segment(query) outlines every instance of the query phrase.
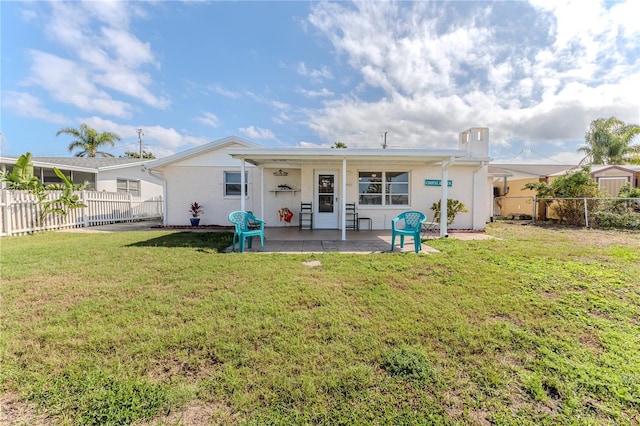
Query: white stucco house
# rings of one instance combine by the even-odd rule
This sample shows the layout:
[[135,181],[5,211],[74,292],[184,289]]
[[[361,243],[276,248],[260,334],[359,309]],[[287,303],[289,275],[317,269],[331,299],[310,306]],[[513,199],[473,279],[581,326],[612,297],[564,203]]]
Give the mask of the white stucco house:
[[[248,210],[265,220],[268,227],[292,227],[292,232],[297,230],[301,203],[311,203],[313,211],[313,229],[342,229],[342,238],[346,240],[347,204],[355,203],[359,218],[367,218],[374,230],[390,229],[392,219],[403,211],[418,210],[433,218],[432,204],[442,199],[458,199],[468,207],[470,213],[460,213],[450,228],[482,230],[490,219],[492,196],[492,182],[488,175],[488,156],[489,130],[485,128],[472,128],[461,133],[452,149],[395,149],[267,148],[235,136],[231,136],[146,164],[147,171],[164,182],[164,226],[181,226],[189,224],[189,206],[193,201],[205,206],[200,225],[229,225],[228,214],[236,210]],[[294,212],[290,222],[284,221],[280,213],[284,207]],[[446,216],[440,222],[440,233],[444,236],[447,232]]]

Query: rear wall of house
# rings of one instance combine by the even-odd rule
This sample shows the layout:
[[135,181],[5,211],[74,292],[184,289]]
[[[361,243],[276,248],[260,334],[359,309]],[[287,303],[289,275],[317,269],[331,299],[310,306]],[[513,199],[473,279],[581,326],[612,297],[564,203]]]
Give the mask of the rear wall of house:
[[[218,225],[229,226],[228,215],[231,211],[240,210],[241,201],[240,196],[226,197],[224,189],[224,172],[241,172],[240,161],[232,158],[227,154],[230,148],[245,147],[233,144],[218,150],[178,162],[164,168],[163,173],[166,180],[167,204],[165,214],[165,223],[172,226],[189,225],[191,216],[189,210],[191,202],[197,202],[203,206],[203,213],[200,217],[200,225]],[[250,210],[257,214],[260,207],[260,170],[246,163],[247,181],[247,195],[245,209]]]
[[[390,164],[385,167],[353,163],[347,165],[346,203],[356,203],[357,212],[360,217],[366,217],[371,219],[373,229],[390,229],[392,219],[402,212],[409,210],[417,210],[425,213],[428,219],[432,220],[435,212],[430,208],[441,199],[442,190],[441,186],[425,186],[425,180],[441,180],[442,170],[440,165],[430,166],[419,166],[413,165],[407,166]],[[459,213],[450,228],[455,229],[483,229],[490,218],[489,187],[487,176],[487,167],[455,165],[448,170],[448,180],[452,180],[452,186],[448,188],[447,193],[448,199],[456,199],[460,201],[469,209],[469,213]],[[409,205],[387,206],[359,204],[358,177],[360,172],[381,172],[408,171],[410,175],[410,188]],[[336,171],[338,180],[336,184],[339,199],[342,199],[341,188],[342,173],[339,166],[327,164],[310,166],[302,169],[300,201],[305,202],[314,202],[314,180],[316,171]],[[295,212],[299,212],[299,203],[293,207]],[[477,171],[474,182],[474,171]],[[475,184],[475,198],[473,188]]]
[[[222,149],[213,153],[173,164],[164,169],[164,175],[167,181],[167,197],[170,201],[166,211],[166,224],[171,225],[189,225],[189,205],[195,201],[203,205],[204,213],[201,217],[201,225],[229,225],[227,217],[230,212],[240,209],[240,197],[224,197],[224,171],[240,171],[240,161],[232,158]],[[245,209],[250,210],[266,221],[266,227],[297,227],[300,202],[314,202],[315,192],[315,171],[334,171],[337,179],[335,183],[339,200],[336,209],[342,201],[342,164],[333,163],[303,166],[299,168],[282,168],[288,175],[282,176],[273,175],[278,169],[264,168],[264,189],[262,185],[260,169],[247,163],[247,195]],[[425,186],[425,179],[441,179],[442,173],[441,166],[401,165],[373,166],[353,161],[347,164],[346,203],[358,202],[358,176],[361,171],[410,171],[410,192],[409,205],[397,206],[357,205],[358,216],[371,218],[373,229],[390,229],[392,219],[403,211],[416,210],[424,212],[429,219],[433,218],[432,204],[440,200],[442,187]],[[448,188],[448,198],[460,200],[469,209],[469,213],[459,213],[451,229],[483,229],[490,217],[489,186],[486,167],[455,165],[450,167],[448,179],[452,181],[452,186]],[[278,211],[286,207],[295,214],[290,224],[279,219]],[[288,185],[292,191],[283,191],[278,185]],[[264,193],[264,211],[261,211],[261,193]],[[338,217],[337,228],[342,221]]]

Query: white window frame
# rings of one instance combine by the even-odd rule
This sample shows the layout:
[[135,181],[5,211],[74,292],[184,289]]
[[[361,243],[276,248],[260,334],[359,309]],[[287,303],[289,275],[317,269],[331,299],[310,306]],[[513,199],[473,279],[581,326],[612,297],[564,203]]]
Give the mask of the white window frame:
[[[142,195],[142,187],[141,180],[130,179],[124,178],[116,178],[116,193],[124,193],[131,194],[132,197],[140,198]],[[132,191],[131,187],[131,183],[137,183],[137,195]],[[120,187],[120,182],[125,182],[125,187],[122,191]]]
[[[227,182],[227,175],[232,174],[236,175],[240,178],[241,171],[228,170],[223,172],[223,196],[226,198],[241,198],[241,191],[236,194],[228,194],[228,185],[238,185],[240,188],[241,182]],[[245,171],[245,196],[248,197],[249,175],[248,171]]]
[[[411,203],[411,190],[410,186],[411,178],[411,170],[388,170],[384,171],[374,170],[358,170],[358,205],[366,207],[408,207]],[[372,177],[378,177],[373,174],[380,174],[380,182],[375,182],[376,185],[381,185],[381,192],[371,193],[377,196],[381,197],[381,204],[371,204],[361,203],[362,196],[368,194],[360,191],[360,182],[361,174],[368,174]],[[407,174],[407,182],[397,182],[395,183],[386,181],[388,173],[392,173]],[[392,195],[406,195],[407,199],[407,204],[393,204],[387,203],[387,198]],[[407,185],[407,193],[395,193],[387,191],[387,186],[398,185],[398,184]]]

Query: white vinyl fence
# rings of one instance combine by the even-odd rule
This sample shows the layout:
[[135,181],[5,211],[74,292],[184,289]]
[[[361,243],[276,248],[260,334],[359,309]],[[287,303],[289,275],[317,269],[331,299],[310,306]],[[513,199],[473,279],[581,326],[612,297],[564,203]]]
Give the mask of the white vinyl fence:
[[[38,203],[35,195],[25,191],[2,190],[0,200],[0,236],[15,235],[45,230],[68,228],[86,227],[119,222],[153,219],[160,219],[163,214],[163,207],[162,196],[146,200],[134,200],[130,194],[109,192],[81,191],[76,193],[87,207],[68,210],[68,214],[64,216],[52,213],[45,216],[43,223],[39,223],[41,207]],[[50,191],[47,199],[57,199],[60,195],[61,191]]]

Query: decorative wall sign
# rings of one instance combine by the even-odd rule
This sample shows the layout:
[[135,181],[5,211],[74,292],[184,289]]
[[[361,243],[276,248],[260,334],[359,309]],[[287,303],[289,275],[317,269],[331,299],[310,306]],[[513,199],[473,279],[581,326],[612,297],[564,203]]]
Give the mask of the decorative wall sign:
[[[442,180],[438,179],[425,179],[424,184],[426,186],[436,186],[438,187],[442,185]],[[450,187],[452,187],[452,180],[448,180],[447,182],[447,186]]]

